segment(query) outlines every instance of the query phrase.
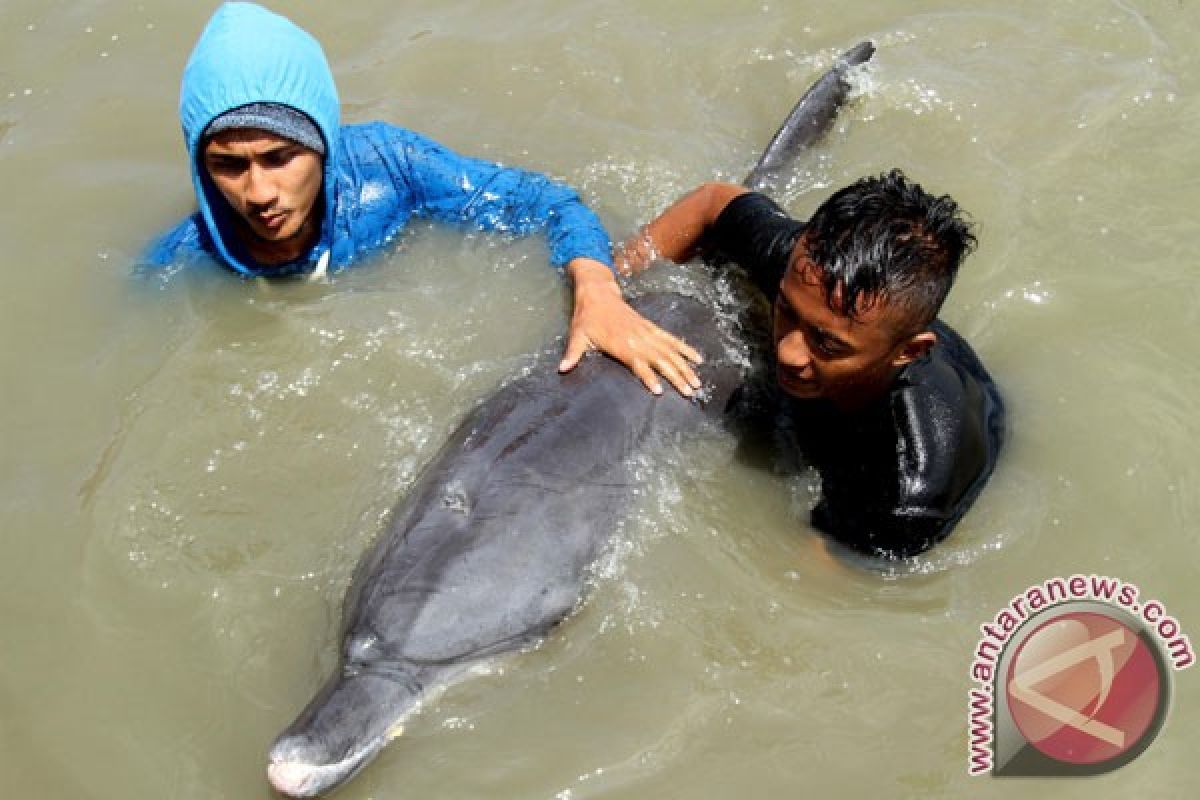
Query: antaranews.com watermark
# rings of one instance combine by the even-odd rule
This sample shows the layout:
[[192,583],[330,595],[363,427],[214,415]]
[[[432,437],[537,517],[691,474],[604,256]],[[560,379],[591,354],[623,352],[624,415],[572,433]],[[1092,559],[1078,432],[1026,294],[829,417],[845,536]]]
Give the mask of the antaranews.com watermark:
[[1139,587],[1120,579],[1092,574],[1052,578],[1027,588],[980,628],[981,634],[971,665],[971,679],[976,685],[968,693],[968,772],[972,775],[1088,775],[1111,771],[1134,759],[1149,746],[1163,724],[1170,699],[1170,673],[1188,668],[1196,661],[1191,641],[1159,600],[1142,601]]

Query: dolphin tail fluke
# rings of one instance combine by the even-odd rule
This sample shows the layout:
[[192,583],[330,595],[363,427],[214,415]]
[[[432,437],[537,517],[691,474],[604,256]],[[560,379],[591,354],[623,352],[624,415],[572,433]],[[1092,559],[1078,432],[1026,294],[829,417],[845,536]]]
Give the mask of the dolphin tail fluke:
[[850,86],[846,76],[850,69],[868,62],[876,50],[872,41],[864,41],[842,54],[831,68],[805,92],[763,152],[762,156],[743,182],[751,190],[768,192],[778,189],[779,178],[799,154],[821,138],[831,127],[850,90]]

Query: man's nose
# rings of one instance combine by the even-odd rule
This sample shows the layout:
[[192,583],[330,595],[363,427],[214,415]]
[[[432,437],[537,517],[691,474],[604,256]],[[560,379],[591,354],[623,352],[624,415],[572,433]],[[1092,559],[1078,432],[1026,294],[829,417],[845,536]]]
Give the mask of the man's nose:
[[271,205],[276,198],[276,191],[273,183],[263,169],[257,165],[252,165],[247,173],[246,200],[249,205],[258,207]]
[[778,342],[776,348],[777,361],[781,364],[794,370],[802,370],[811,364],[811,354],[801,331],[792,331],[781,338]]

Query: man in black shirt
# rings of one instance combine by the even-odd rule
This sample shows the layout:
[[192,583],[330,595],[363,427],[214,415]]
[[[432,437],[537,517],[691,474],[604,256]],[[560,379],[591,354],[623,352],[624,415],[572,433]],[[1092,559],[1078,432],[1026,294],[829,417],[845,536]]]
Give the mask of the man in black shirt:
[[969,507],[992,471],[1004,434],[1004,408],[995,384],[965,341],[935,317],[975,239],[952,198],[932,196],[895,170],[851,184],[826,200],[807,223],[792,219],[767,197],[732,184],[705,184],[670,207],[625,246],[619,266],[626,274],[648,266],[656,255],[681,263],[702,252],[738,263],[774,303],[772,329],[776,378],[804,457],[821,475],[822,495],[811,522],[841,544],[867,554],[893,559],[921,553],[945,537]]

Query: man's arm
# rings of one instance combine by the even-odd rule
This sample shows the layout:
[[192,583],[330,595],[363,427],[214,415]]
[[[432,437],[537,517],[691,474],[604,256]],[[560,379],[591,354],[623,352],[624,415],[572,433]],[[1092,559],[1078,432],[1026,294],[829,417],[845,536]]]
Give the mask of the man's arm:
[[[966,514],[994,469],[1003,435],[1003,405],[974,354],[951,329],[937,321],[933,323],[942,342],[929,358],[907,369],[902,388],[892,390],[884,416],[876,420],[873,434],[846,445],[848,457],[822,467],[822,500],[812,512],[813,524],[853,549],[890,558],[903,557],[923,552],[949,535],[959,520]],[[983,378],[975,377],[974,368],[979,368]]]
[[583,257],[611,265],[609,237],[597,217],[581,200],[574,190],[541,174],[462,155],[420,134],[388,126],[401,136],[399,157],[404,180],[412,194],[416,212],[434,220],[520,236],[544,231],[549,248],[551,265],[562,269],[573,259]]
[[824,499],[812,511],[811,521],[814,526],[845,547],[867,555],[888,559],[904,558],[925,552],[947,536],[957,520],[942,509],[930,507],[891,507],[871,506],[869,501],[852,504],[836,505]]
[[[575,310],[560,371],[571,370],[588,349],[600,349],[625,364],[656,394],[662,391],[656,373],[665,377],[685,396],[702,386],[691,365],[702,363],[700,354],[681,340],[645,319],[623,301],[619,287],[608,268],[583,259],[576,259],[567,268],[575,284]],[[665,258],[679,264],[690,259],[703,235],[733,198],[747,191],[743,186],[707,182],[680,199],[620,247],[616,255],[616,268],[624,275],[631,275],[649,266],[655,258]]]
[[198,213],[188,216],[147,245],[139,256],[139,267],[164,268],[180,260],[205,254],[212,255],[212,249]]
[[702,360],[696,350],[635,312],[624,300],[614,276],[609,239],[597,216],[586,207],[574,191],[539,174],[464,157],[416,134],[405,154],[413,175],[418,177],[416,189],[420,209],[429,217],[446,221],[472,224],[482,229],[523,235],[545,228],[553,266],[565,267],[574,285],[574,307],[565,354],[559,366],[561,373],[574,368],[587,350],[596,349],[611,356],[632,370],[648,389],[657,394],[663,390],[658,375],[664,377],[681,393],[688,396],[702,385],[691,365]]
[[680,264],[693,257],[702,238],[732,200],[748,191],[744,186],[716,182],[703,184],[676,202],[622,245],[617,254],[616,267],[621,274],[630,275],[645,269],[658,257]]

